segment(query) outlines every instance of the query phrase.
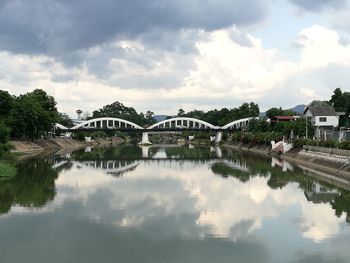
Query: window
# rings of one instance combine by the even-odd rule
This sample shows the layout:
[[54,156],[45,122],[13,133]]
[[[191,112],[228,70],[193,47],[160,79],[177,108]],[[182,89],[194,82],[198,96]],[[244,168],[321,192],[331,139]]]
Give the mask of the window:
[[327,122],[327,118],[325,117],[319,117],[319,122]]

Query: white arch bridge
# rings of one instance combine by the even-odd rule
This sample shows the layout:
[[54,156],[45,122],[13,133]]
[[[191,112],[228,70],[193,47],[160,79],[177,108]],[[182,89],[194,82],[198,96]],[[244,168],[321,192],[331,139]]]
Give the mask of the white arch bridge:
[[109,130],[132,131],[139,131],[143,133],[141,144],[151,144],[148,138],[148,132],[159,132],[182,131],[199,131],[203,130],[216,132],[216,137],[211,139],[218,143],[221,141],[222,131],[240,129],[247,127],[249,123],[254,117],[236,120],[221,127],[219,126],[215,126],[205,121],[199,119],[187,117],[177,117],[164,120],[152,125],[152,126],[146,128],[127,120],[111,117],[104,117],[100,118],[97,118],[84,121],[71,128],[69,128],[57,123],[55,125],[55,129],[68,132],[85,131]]

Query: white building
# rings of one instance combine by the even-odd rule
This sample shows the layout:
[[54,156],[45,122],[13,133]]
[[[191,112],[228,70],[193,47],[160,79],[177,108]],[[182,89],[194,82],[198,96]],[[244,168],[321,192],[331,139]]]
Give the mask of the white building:
[[311,122],[315,129],[314,137],[318,139],[333,139],[333,134],[336,129],[339,125],[339,117],[336,113],[333,107],[323,101],[314,101],[307,105],[304,111],[304,116],[312,120]]

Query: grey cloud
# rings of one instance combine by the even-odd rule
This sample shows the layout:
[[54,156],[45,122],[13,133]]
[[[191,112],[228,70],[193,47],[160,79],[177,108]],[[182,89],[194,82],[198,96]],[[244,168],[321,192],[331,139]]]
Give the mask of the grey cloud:
[[73,81],[76,81],[77,79],[77,78],[76,74],[70,73],[64,73],[62,74],[54,74],[51,76],[51,80],[54,82],[61,83],[65,83]]
[[288,0],[292,3],[296,5],[300,8],[307,11],[315,12],[319,12],[323,10],[325,8],[339,9],[344,7],[348,4],[346,0]]
[[248,25],[256,23],[263,19],[267,10],[267,1],[249,0],[245,1],[233,0],[209,0],[204,2],[195,0],[179,0],[175,1],[161,0],[131,0],[127,1],[117,0],[102,0],[98,1],[88,0],[39,0],[33,1],[5,0],[0,3],[0,49],[18,53],[42,53],[55,56],[68,50],[75,50],[86,49],[119,38],[134,38],[154,30],[160,30],[177,31],[181,29],[196,29],[213,30],[227,27],[234,24],[240,26]]

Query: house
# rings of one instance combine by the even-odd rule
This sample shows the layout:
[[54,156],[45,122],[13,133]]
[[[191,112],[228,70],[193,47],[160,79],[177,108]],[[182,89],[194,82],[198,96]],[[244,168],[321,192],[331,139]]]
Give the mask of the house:
[[304,111],[304,116],[311,120],[311,122],[314,127],[315,132],[314,137],[318,139],[324,140],[329,139],[335,139],[334,133],[336,129],[339,125],[339,118],[333,107],[328,104],[327,102],[323,101],[313,101],[308,105],[307,105]]

